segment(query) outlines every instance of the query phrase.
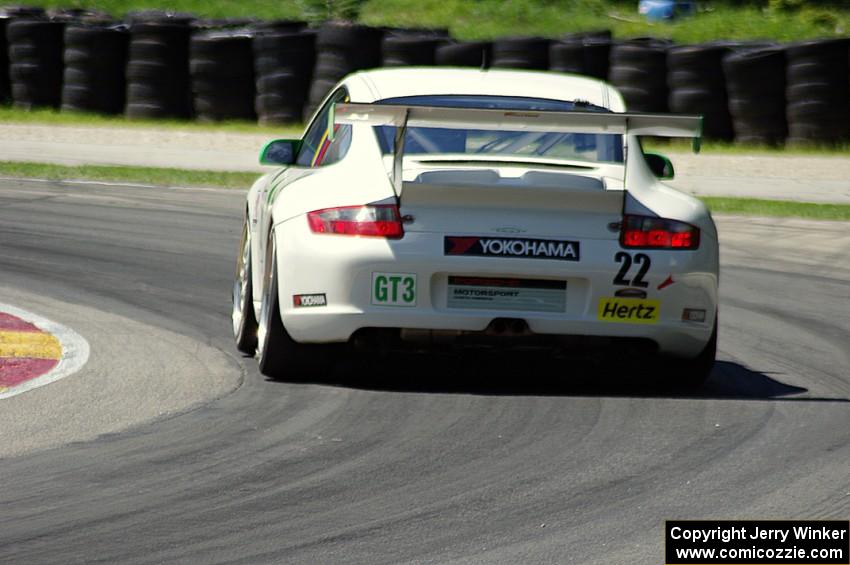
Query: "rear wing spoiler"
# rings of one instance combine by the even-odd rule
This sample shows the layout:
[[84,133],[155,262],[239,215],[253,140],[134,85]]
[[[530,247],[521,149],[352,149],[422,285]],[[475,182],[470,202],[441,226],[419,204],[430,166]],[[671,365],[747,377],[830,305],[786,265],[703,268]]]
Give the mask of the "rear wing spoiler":
[[404,149],[404,133],[408,127],[430,127],[452,129],[500,130],[517,131],[569,133],[612,134],[688,138],[693,138],[693,151],[699,152],[702,132],[702,117],[696,115],[638,113],[615,113],[611,112],[512,110],[372,104],[338,103],[332,107],[329,118],[329,133],[334,131],[333,124],[362,124],[374,126],[396,126],[393,168],[393,184],[398,195],[401,187],[401,168]]

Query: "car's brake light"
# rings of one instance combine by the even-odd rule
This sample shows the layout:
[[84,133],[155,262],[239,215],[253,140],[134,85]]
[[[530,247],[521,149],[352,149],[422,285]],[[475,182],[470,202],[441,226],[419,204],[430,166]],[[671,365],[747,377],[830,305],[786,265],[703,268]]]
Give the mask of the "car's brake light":
[[626,248],[640,248],[681,249],[691,250],[699,248],[700,232],[699,228],[681,221],[646,216],[626,215],[623,219],[621,234],[621,245]]
[[313,233],[381,237],[394,239],[401,238],[404,234],[399,211],[397,205],[364,205],[322,209],[310,212],[307,215],[309,225]]

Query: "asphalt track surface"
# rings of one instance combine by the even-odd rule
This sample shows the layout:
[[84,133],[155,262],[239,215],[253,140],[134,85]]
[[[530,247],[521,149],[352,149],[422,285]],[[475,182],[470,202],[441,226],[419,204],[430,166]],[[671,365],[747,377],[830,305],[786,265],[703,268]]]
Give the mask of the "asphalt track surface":
[[0,291],[3,299],[72,327],[90,341],[91,361],[79,374],[0,403],[0,561],[16,563],[120,562],[125,563],[552,563],[613,564],[662,562],[664,518],[849,518],[850,505],[850,234],[845,223],[722,217],[721,331],[719,360],[706,388],[696,395],[678,395],[593,364],[526,360],[347,360],[320,381],[296,384],[268,381],[231,346],[228,299],[244,193],[3,181],[0,189]]

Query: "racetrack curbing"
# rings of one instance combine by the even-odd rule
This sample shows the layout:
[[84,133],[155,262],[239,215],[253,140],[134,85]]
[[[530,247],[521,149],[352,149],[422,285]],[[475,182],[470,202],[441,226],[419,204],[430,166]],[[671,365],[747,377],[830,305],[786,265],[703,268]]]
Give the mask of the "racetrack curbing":
[[89,344],[83,337],[67,327],[32,313],[7,304],[0,303],[0,399],[8,398],[51,383],[73,374],[85,365],[89,356]]

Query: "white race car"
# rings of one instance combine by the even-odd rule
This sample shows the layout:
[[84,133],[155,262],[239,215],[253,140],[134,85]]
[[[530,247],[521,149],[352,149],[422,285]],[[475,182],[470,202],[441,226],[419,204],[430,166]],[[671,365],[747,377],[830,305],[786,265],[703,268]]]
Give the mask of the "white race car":
[[694,137],[696,148],[702,126],[699,116],[627,113],[621,95],[606,82],[556,73],[430,68],[361,71],[342,80],[318,109],[300,140],[274,140],[264,147],[260,162],[277,167],[256,181],[248,193],[234,289],[232,319],[238,349],[257,356],[261,373],[280,378],[293,377],[330,359],[330,344],[413,348],[517,345],[580,353],[598,347],[658,360],[654,367],[685,385],[701,385],[714,363],[717,336],[718,238],[710,213],[701,201],[658,182],[673,175],[667,158],[642,152],[638,136]]

